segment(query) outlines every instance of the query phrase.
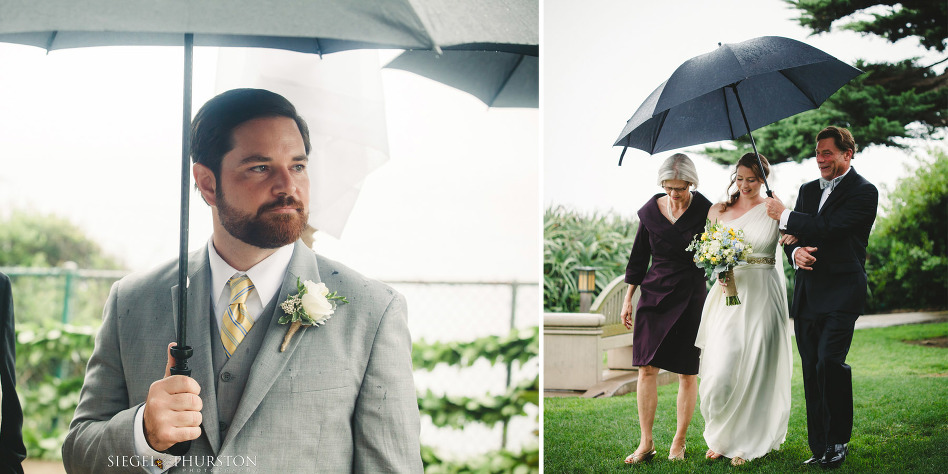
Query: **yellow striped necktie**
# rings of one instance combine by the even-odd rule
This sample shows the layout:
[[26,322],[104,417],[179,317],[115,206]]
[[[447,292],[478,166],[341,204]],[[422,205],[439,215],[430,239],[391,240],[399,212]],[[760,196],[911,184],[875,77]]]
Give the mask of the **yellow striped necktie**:
[[255,322],[250,315],[245,304],[249,294],[254,289],[254,285],[246,275],[232,277],[228,283],[231,289],[230,303],[223,317],[221,333],[221,338],[228,360]]

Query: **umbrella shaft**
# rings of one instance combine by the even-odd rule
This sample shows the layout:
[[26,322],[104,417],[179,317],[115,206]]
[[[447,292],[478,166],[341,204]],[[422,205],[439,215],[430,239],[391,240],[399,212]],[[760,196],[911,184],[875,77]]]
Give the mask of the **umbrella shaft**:
[[[178,300],[178,324],[177,333],[178,345],[170,349],[176,365],[169,370],[172,375],[180,375],[191,376],[191,371],[187,362],[192,354],[192,348],[186,345],[188,279],[187,275],[188,261],[187,249],[188,245],[190,174],[189,157],[192,90],[193,34],[187,33],[185,37],[184,48],[184,73],[183,120],[181,175],[181,207],[179,253],[178,284],[179,291]],[[184,456],[190,449],[192,441],[183,441],[172,446],[164,452],[178,456]]]
[[[762,175],[764,175],[764,169],[752,133],[743,108],[737,88],[737,84],[735,84],[730,86],[734,93],[744,122],[750,138],[755,155],[757,158]],[[762,176],[763,178],[767,196],[772,197],[772,192],[766,179],[766,176]]]
[[[182,142],[180,216],[178,286],[179,290],[178,301],[178,316],[177,341],[179,347],[187,347],[187,291],[188,283],[187,272],[188,262],[189,194],[190,189],[189,168],[190,129],[192,93],[193,34],[185,34],[184,55],[183,120]],[[179,369],[187,370],[186,358],[182,360],[176,360]]]

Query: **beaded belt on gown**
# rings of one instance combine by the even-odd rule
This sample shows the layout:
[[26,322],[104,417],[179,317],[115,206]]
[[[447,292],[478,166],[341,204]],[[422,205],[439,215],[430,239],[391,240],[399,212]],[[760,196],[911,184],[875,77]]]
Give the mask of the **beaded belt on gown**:
[[747,258],[748,264],[760,264],[775,265],[776,261],[775,257],[759,257],[751,256]]

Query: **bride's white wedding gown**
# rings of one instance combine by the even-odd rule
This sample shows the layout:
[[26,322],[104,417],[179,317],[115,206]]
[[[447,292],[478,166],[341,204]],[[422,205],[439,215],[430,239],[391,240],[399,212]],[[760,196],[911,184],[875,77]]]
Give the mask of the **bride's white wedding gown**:
[[[792,367],[786,288],[780,259],[775,259],[776,265],[768,263],[749,264],[737,267],[734,273],[741,305],[726,306],[721,286],[716,280],[705,302],[695,345],[701,349],[699,375],[700,410],[705,422],[704,437],[710,449],[729,458],[755,459],[779,448],[786,438],[791,403],[790,382]],[[766,215],[766,205],[760,204],[731,222],[723,222],[726,226],[744,229],[745,241],[753,246],[752,260],[768,257],[774,260],[779,236],[777,222]]]

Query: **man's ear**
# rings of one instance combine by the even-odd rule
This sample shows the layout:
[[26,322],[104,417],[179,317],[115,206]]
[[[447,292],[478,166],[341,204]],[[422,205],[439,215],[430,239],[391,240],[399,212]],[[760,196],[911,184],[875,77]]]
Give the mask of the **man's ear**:
[[211,206],[216,206],[216,179],[213,172],[206,166],[196,162],[192,167],[193,174],[196,185],[206,203]]

